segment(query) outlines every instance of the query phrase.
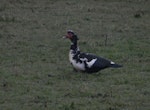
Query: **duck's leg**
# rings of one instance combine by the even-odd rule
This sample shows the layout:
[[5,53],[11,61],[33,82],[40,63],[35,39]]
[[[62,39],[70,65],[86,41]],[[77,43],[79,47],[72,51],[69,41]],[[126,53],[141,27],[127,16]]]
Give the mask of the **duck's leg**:
[[78,70],[77,69],[73,68],[73,72],[76,72],[77,74]]

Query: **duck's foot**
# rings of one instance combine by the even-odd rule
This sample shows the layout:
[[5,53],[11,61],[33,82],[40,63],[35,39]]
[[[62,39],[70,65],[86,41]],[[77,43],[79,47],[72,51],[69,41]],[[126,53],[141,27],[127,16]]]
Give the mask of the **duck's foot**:
[[76,73],[79,71],[77,70],[74,68],[73,67],[73,72],[77,72]]

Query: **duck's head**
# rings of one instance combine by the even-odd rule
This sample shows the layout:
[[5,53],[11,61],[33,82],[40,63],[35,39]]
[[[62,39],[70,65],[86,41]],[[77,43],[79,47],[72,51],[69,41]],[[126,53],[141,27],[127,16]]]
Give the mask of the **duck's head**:
[[70,40],[73,44],[77,44],[78,39],[79,40],[77,36],[72,30],[68,30],[67,33],[64,38],[66,38],[70,39]]

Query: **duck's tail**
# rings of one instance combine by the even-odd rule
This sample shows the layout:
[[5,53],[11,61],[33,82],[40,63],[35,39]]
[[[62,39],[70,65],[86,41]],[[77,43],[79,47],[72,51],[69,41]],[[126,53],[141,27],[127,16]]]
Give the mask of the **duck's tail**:
[[118,68],[123,67],[123,65],[117,64],[113,62],[112,61],[110,67],[114,68]]

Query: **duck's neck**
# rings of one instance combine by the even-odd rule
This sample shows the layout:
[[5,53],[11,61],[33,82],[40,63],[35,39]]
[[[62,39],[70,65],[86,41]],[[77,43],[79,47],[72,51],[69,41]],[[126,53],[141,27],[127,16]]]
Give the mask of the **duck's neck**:
[[75,55],[78,51],[79,53],[79,48],[77,44],[77,41],[76,43],[72,43],[70,47],[70,49]]

